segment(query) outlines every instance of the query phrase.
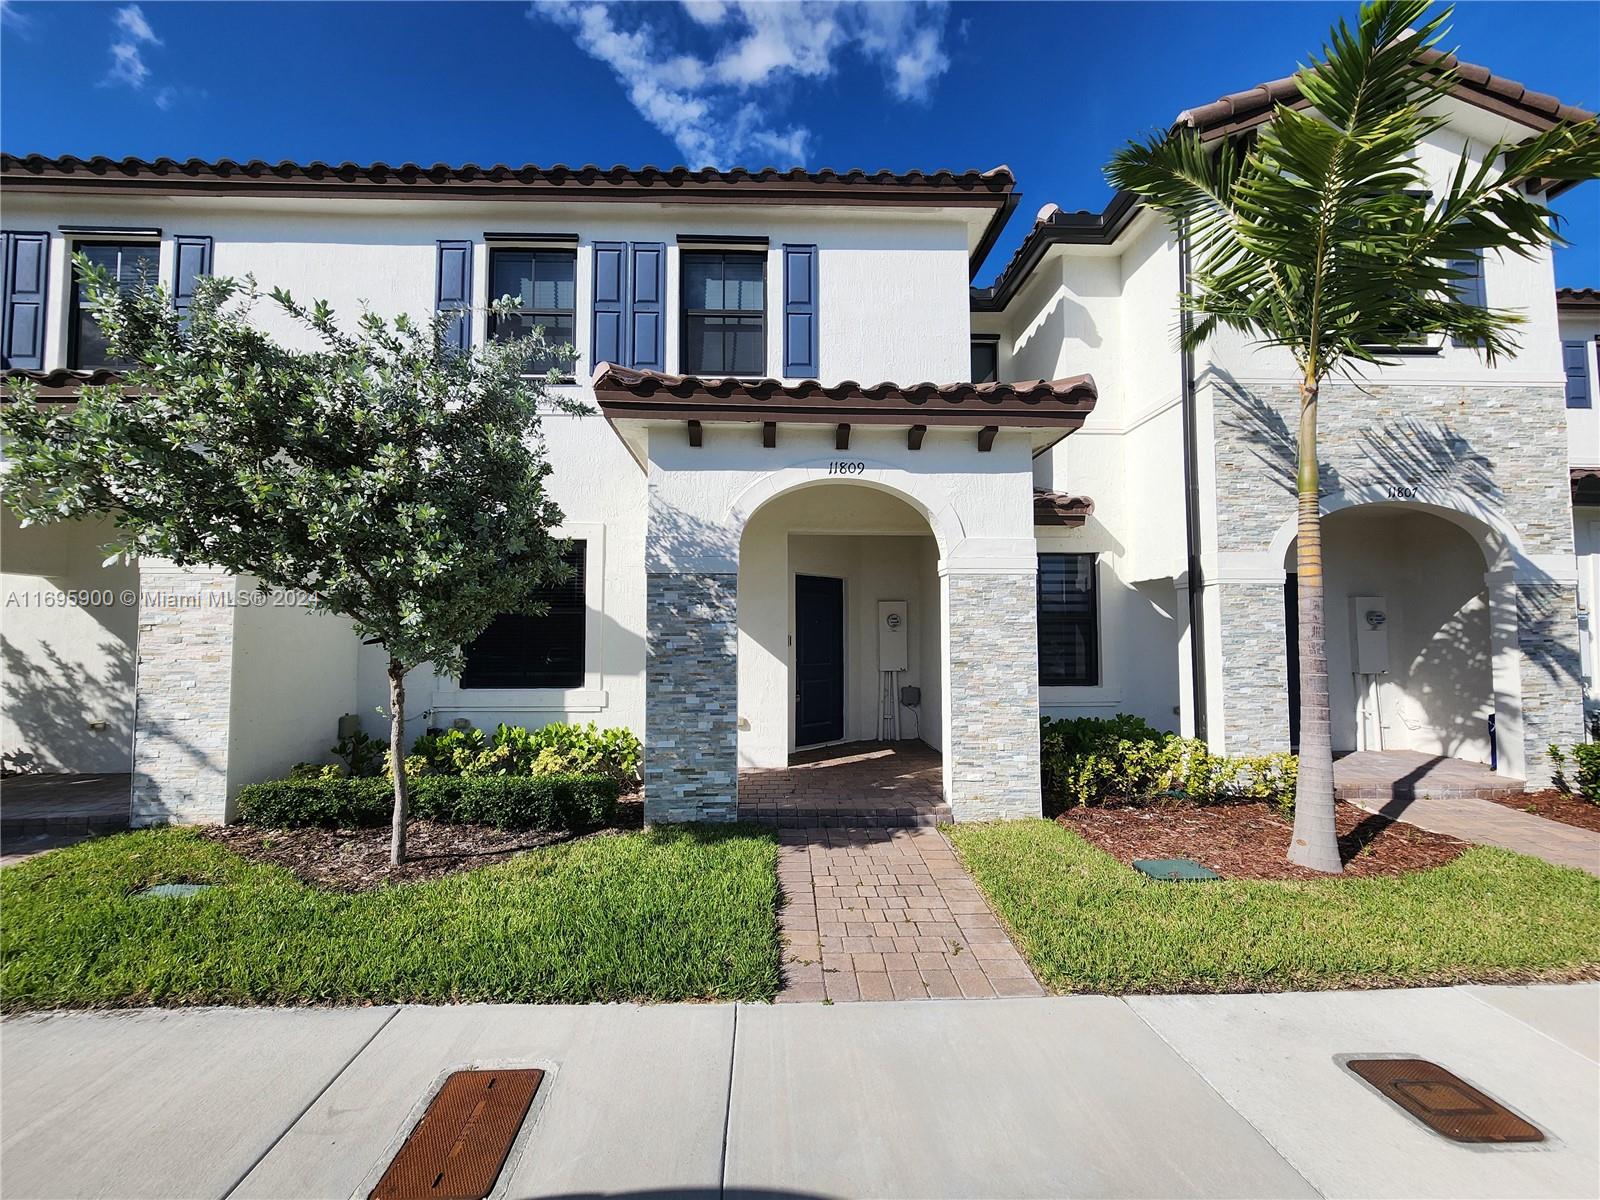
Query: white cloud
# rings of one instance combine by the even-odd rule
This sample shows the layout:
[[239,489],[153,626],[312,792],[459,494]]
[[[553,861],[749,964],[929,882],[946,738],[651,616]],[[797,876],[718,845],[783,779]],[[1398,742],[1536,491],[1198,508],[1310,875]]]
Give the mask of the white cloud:
[[[161,47],[163,43],[146,18],[140,5],[136,3],[116,9],[111,20],[114,31],[109,48],[112,63],[99,86],[125,86],[142,91],[153,73],[144,58],[144,47]],[[164,111],[171,109],[180,96],[180,88],[165,84],[151,94],[155,106]]]
[[117,10],[113,18],[115,26],[136,43],[147,42],[156,45],[162,44],[148,23],[139,4],[132,4]]
[[29,30],[32,24],[32,18],[21,12],[11,0],[0,0],[0,26],[20,33]]
[[770,93],[781,85],[831,78],[847,54],[854,53],[882,67],[888,92],[901,101],[924,101],[951,63],[943,49],[946,15],[944,3],[874,3],[869,0],[810,0],[794,3],[770,3],[763,0],[682,0],[691,30],[718,40],[711,53],[697,54],[683,49],[667,24],[640,16],[636,22],[622,19],[623,10],[576,0],[539,0],[529,8],[529,18],[549,20],[567,31],[584,52],[610,68],[640,115],[673,140],[689,166],[803,165],[811,149],[811,133],[804,125],[775,123],[769,115],[780,99]]

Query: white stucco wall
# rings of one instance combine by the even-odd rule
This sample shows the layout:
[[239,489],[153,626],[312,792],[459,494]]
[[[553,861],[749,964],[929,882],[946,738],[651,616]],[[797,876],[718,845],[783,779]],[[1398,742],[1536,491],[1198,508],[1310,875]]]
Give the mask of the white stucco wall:
[[102,567],[111,529],[100,522],[71,522],[23,529],[9,510],[3,511],[0,541],[0,751],[7,767],[54,772],[128,772],[131,764],[134,652],[137,634],[139,567],[119,562]]
[[233,654],[226,784],[230,799],[246,784],[282,777],[297,761],[332,762],[329,751],[338,739],[338,718],[355,710],[357,641],[347,619],[320,614],[284,595],[252,593],[250,580],[242,579],[233,625]]
[[1573,510],[1574,537],[1578,564],[1579,619],[1581,635],[1582,669],[1587,710],[1590,715],[1600,710],[1600,621],[1597,617],[1597,608],[1600,604],[1600,506],[1575,506]]
[[[93,196],[21,192],[7,195],[4,228],[51,231],[47,367],[66,365],[70,236],[55,231],[60,224],[160,228],[162,281],[171,279],[173,234],[213,237],[215,274],[256,277],[263,290],[281,285],[300,299],[326,298],[346,320],[354,320],[364,303],[383,315],[433,312],[436,281],[436,240],[472,240],[477,303],[490,301],[486,230],[576,234],[577,378],[591,375],[592,248],[595,241],[649,241],[667,244],[666,370],[679,371],[679,234],[767,237],[767,375],[782,374],[782,246],[787,243],[818,245],[820,376],[824,381],[959,381],[969,372],[968,226],[972,210],[833,209],[762,205],[695,205],[478,202],[384,199]],[[265,299],[257,310],[258,322],[291,344],[309,345],[309,337]],[[475,337],[485,335],[486,315],[476,314]]]

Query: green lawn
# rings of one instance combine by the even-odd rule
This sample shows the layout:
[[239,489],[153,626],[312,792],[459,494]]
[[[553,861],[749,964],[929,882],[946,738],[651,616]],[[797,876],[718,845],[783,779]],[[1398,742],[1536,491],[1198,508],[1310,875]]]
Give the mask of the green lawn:
[[[431,881],[342,895],[306,887],[284,868],[252,864],[192,831],[172,829],[130,833],[54,851],[0,872],[0,1003],[5,1009],[134,1004],[505,1001],[553,1002],[771,998],[778,981],[776,846],[771,835],[738,828],[725,831],[665,830],[589,839],[530,852],[506,863]],[[204,882],[222,885],[188,899],[133,898],[134,891],[161,882]]]
[[1264,990],[1435,983],[1600,973],[1600,879],[1493,848],[1474,847],[1448,866],[1406,876],[1300,882],[1225,881],[1185,885],[1147,880],[1058,824],[1036,821],[951,826],[949,836],[1045,985],[1060,991],[1135,992]]

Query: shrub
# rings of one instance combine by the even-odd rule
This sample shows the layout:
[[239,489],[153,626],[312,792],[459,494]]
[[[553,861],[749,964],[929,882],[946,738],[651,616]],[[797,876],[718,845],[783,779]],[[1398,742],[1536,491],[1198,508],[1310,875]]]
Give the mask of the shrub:
[[[1600,743],[1577,744],[1564,752],[1556,745],[1549,745],[1548,750],[1553,769],[1553,785],[1565,794],[1577,794],[1595,804],[1600,804]],[[1575,780],[1567,777],[1566,770],[1569,760],[1574,769]]]
[[637,780],[642,751],[638,738],[627,728],[598,729],[592,722],[584,725],[553,723],[531,730],[501,723],[490,738],[477,729],[452,730],[426,734],[414,743],[407,770],[418,760],[425,774],[479,778],[536,776],[555,774],[602,774],[628,785]]
[[384,758],[388,751],[388,744],[359,730],[351,735],[340,739],[330,752],[344,762],[347,773],[352,777],[375,777],[381,775],[385,768]]
[[1264,800],[1292,812],[1298,760],[1286,753],[1231,757],[1215,754],[1202,742],[1159,731],[1138,717],[1123,715],[1110,718],[1041,719],[1041,772],[1045,798],[1055,806],[1099,804],[1109,800],[1134,801],[1164,800],[1205,803],[1234,799]]
[[[603,775],[553,774],[534,777],[494,777],[424,776],[411,782],[410,795],[412,815],[442,822],[484,824],[507,830],[577,830],[608,824],[614,817],[619,788],[616,780]],[[239,818],[249,824],[265,827],[325,826],[346,828],[386,824],[392,815],[392,788],[388,778],[327,778],[279,780],[245,786],[239,795]]]

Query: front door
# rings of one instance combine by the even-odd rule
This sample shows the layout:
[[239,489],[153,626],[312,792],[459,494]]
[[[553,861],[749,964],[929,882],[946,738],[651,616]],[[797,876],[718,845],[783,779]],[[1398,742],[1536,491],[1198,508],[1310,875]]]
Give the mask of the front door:
[[805,746],[842,740],[844,708],[844,633],[843,580],[833,578],[797,575],[795,601],[796,745]]

